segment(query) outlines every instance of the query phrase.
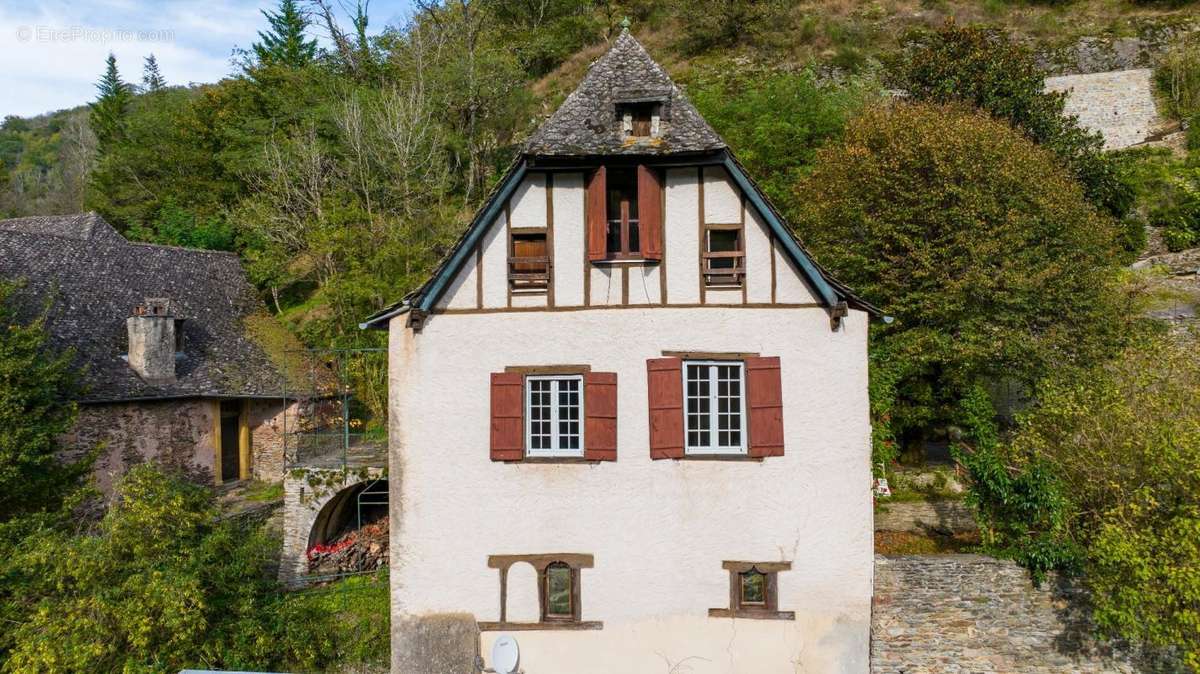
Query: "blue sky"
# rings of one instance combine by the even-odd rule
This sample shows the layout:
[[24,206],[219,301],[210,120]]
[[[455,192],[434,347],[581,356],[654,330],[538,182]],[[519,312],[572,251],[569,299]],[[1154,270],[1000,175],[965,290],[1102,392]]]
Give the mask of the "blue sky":
[[[115,53],[124,80],[140,83],[143,58],[153,52],[170,84],[213,82],[232,72],[231,58],[234,47],[248,48],[266,24],[259,10],[275,7],[277,0],[40,0],[34,1],[0,0],[0,92],[0,114],[29,116],[82,104],[94,99],[94,83],[102,72],[108,52]],[[412,0],[372,0],[370,5],[371,33],[376,33],[386,25],[403,24],[411,14]]]

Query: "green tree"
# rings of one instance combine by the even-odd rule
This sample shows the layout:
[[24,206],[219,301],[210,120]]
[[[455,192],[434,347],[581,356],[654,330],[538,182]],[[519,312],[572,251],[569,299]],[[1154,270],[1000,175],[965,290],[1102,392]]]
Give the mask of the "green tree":
[[144,67],[142,80],[146,91],[152,93],[157,92],[163,89],[167,86],[166,80],[161,73],[155,56],[152,53],[144,59]]
[[812,172],[799,184],[795,197],[799,235],[833,273],[896,318],[893,323],[874,327],[872,349],[885,356],[873,360],[891,370],[874,374],[890,381],[897,400],[888,409],[895,436],[907,447],[917,447],[930,428],[952,422],[962,397],[981,379],[1007,379],[1032,384],[1051,363],[1094,362],[1119,344],[1127,325],[1124,298],[1116,292],[1118,236],[1111,218],[1101,216],[1084,198],[1077,182],[1058,166],[1057,158],[1003,123],[964,106],[897,104],[869,111],[851,121],[841,142],[818,151]]
[[130,86],[121,80],[114,55],[110,53],[107,58],[105,72],[96,86],[99,93],[97,100],[91,104],[91,127],[99,142],[101,151],[105,150],[113,144],[123,140],[126,118],[133,96]]
[[767,195],[779,207],[790,214],[793,206],[793,188],[814,160],[818,147],[839,136],[847,120],[875,96],[876,86],[872,81],[856,80],[841,84],[820,83],[811,71],[791,72],[752,70],[722,70],[704,73],[689,86],[689,96],[697,108],[731,146]]
[[[1016,42],[1003,30],[976,26],[961,27],[949,22],[937,31],[912,35],[894,66],[896,84],[906,90],[913,100],[940,103],[961,101],[986,111],[1022,130],[1032,139],[1057,154],[1083,186],[1086,197],[1099,208],[1117,218],[1127,216],[1134,203],[1133,191],[1123,178],[1123,168],[1119,160],[1104,153],[1102,136],[1081,127],[1076,118],[1063,115],[1066,93],[1045,91],[1044,76],[1028,47]],[[1125,247],[1136,254],[1144,244],[1142,224],[1131,219],[1126,235]]]
[[[1153,646],[1173,646],[1192,669],[1200,668],[1200,616],[1195,609],[1200,598],[1200,360],[1196,359],[1197,336],[1144,335],[1113,359],[1090,368],[1055,370],[1037,387],[1036,406],[1022,417],[1012,442],[986,461],[996,464],[985,474],[970,456],[973,496],[994,536],[992,549],[1025,560],[1054,561],[1037,557],[1039,549],[1072,548],[1080,553],[1045,566],[1081,565],[1092,594],[1096,623],[1108,633]],[[1026,502],[1054,505],[1037,511],[998,507],[1013,496],[990,487],[1005,480],[1027,484]],[[1030,478],[1041,474],[1040,484]]]
[[0,522],[57,507],[66,494],[77,485],[90,466],[87,456],[76,461],[66,461],[59,456],[59,437],[70,429],[75,419],[76,407],[71,398],[76,378],[70,353],[54,353],[48,345],[43,314],[27,320],[28,308],[20,305],[16,294],[20,287],[12,282],[0,282],[0,428],[4,429],[0,436]]
[[312,63],[316,56],[317,50],[316,40],[305,40],[305,32],[309,25],[308,15],[300,9],[295,0],[280,0],[278,8],[274,13],[263,9],[262,13],[270,25],[269,31],[257,33],[261,41],[251,45],[259,65],[275,65],[290,68],[302,68]]

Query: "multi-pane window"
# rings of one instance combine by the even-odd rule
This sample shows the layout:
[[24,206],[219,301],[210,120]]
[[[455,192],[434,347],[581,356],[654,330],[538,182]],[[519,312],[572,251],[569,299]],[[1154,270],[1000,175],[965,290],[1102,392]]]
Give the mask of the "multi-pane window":
[[526,448],[528,456],[583,456],[582,412],[583,408],[583,394],[582,377],[578,375],[557,375],[553,376],[529,376],[526,380]]
[[636,258],[640,257],[640,235],[638,211],[638,189],[637,174],[635,170],[609,168],[607,172],[607,254],[610,259]]
[[744,385],[744,370],[742,362],[726,361],[685,361],[684,366],[685,414],[686,418],[686,452],[699,454],[744,453],[746,449],[746,436]]

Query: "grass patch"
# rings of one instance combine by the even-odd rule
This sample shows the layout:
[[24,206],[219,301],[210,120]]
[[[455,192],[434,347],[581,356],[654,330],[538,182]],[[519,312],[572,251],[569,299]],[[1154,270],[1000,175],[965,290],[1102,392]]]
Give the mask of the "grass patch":
[[257,480],[253,480],[245,489],[242,493],[243,498],[250,501],[261,502],[268,502],[282,500],[284,495],[284,488],[282,482],[268,482]]

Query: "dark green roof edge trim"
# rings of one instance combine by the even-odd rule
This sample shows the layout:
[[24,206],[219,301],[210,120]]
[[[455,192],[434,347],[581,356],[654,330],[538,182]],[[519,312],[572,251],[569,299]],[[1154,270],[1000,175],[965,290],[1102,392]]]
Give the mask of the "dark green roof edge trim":
[[527,162],[523,161],[516,165],[501,187],[475,219],[469,232],[461,244],[454,252],[448,263],[434,279],[431,285],[419,295],[415,308],[423,312],[429,312],[452,281],[466,258],[478,243],[505,203],[522,180],[527,170]]
[[802,249],[791,232],[784,224],[731,155],[726,154],[723,164],[727,171],[734,179],[742,191],[764,219],[790,256],[822,299],[827,307],[834,307],[840,300],[838,294],[808,255]]

